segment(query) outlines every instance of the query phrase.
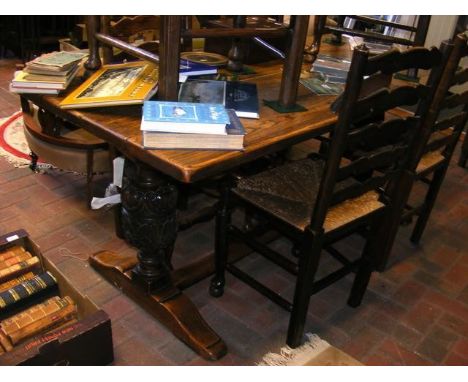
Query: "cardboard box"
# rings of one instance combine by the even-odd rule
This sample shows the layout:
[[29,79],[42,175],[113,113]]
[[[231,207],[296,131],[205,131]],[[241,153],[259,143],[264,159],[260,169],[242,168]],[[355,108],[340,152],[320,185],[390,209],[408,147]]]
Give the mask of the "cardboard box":
[[82,366],[107,365],[113,361],[113,350],[111,324],[109,316],[85,296],[78,292],[69,281],[52,263],[42,256],[39,248],[29,237],[25,230],[20,230],[0,236],[0,251],[15,245],[21,245],[33,255],[39,257],[43,270],[49,271],[56,277],[60,296],[69,296],[77,303],[78,313],[78,321],[68,326],[51,331],[46,335],[39,335],[31,338],[19,344],[11,351],[0,355],[0,365],[65,365]]

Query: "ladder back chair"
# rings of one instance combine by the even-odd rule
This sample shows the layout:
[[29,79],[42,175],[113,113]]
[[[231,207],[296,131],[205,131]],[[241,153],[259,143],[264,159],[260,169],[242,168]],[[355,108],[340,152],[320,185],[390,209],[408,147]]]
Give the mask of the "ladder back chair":
[[458,164],[460,167],[466,168],[467,163],[468,159],[468,133],[465,132],[465,138],[464,138],[459,159]]
[[[427,188],[422,201],[416,205],[407,204],[411,192],[402,187],[397,187],[399,194],[404,197],[405,205],[401,207],[403,211],[398,217],[398,208],[394,209],[392,217],[388,219],[389,235],[387,239],[387,246],[382,257],[382,263],[378,265],[379,270],[385,270],[391,250],[391,245],[396,235],[399,223],[408,221],[414,216],[418,216],[410,240],[415,244],[419,243],[428,221],[447,171],[457,143],[462,131],[468,120],[468,90],[457,93],[449,91],[455,86],[466,84],[468,80],[468,68],[458,70],[460,60],[468,55],[467,38],[466,34],[460,34],[455,37],[451,51],[437,87],[428,112],[419,143],[419,147],[415,150],[411,160],[410,160],[415,183],[427,184]],[[433,80],[433,72],[428,81]]]
[[[294,348],[301,345],[310,296],[352,272],[357,272],[348,301],[349,305],[355,307],[360,305],[379,253],[379,243],[375,241],[382,217],[387,209],[392,208],[392,201],[386,191],[387,185],[393,182],[406,169],[409,152],[414,149],[417,135],[421,126],[419,117],[398,118],[378,123],[361,124],[356,129],[352,126],[364,120],[374,120],[374,116],[403,104],[417,104],[421,97],[430,91],[424,86],[404,86],[391,90],[383,88],[363,97],[358,97],[365,77],[392,73],[410,68],[428,69],[440,63],[441,55],[437,49],[414,48],[402,53],[397,50],[378,56],[370,57],[367,49],[363,46],[355,49],[342,101],[339,107],[339,117],[333,133],[327,158],[311,157],[283,165],[239,180],[236,187],[225,187],[216,221],[215,258],[216,270],[210,286],[211,295],[217,297],[223,295],[225,283],[225,269],[291,313],[286,344]],[[295,277],[295,288],[293,302],[288,301],[244,272],[227,258],[231,238],[239,239],[272,262],[284,268]],[[257,240],[255,232],[247,232],[230,223],[233,207],[238,204],[262,216],[269,225],[294,243],[298,251],[298,260],[284,256]],[[336,250],[331,244],[366,228],[370,231],[364,248],[359,259],[350,260]],[[326,251],[341,263],[343,267],[318,280],[314,280],[321,260],[322,249]],[[351,161],[343,157],[344,151],[352,151],[355,155]]]
[[[308,52],[315,59],[320,49],[322,36],[326,34],[334,34],[336,42],[341,42],[341,36],[344,34],[361,37],[370,41],[403,45],[408,47],[415,46],[423,46],[425,41],[430,22],[431,16],[418,15],[414,25],[407,25],[403,23],[390,21],[361,15],[354,15],[338,16],[338,23],[328,23],[326,15],[317,16],[314,22],[313,41]],[[383,33],[365,30],[359,30],[354,27],[356,23],[360,23],[375,26],[383,29]],[[350,25],[345,25],[345,20],[351,20]],[[403,37],[398,36],[399,34]]]

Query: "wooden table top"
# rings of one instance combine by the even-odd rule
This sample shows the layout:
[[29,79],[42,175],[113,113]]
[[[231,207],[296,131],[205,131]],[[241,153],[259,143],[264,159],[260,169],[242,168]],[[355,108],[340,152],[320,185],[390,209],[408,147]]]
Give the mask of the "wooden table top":
[[[140,127],[142,105],[70,110],[60,109],[59,104],[64,96],[49,96],[33,94],[24,94],[24,97],[39,106],[80,127],[84,128],[113,145],[126,156],[137,159],[170,176],[179,181],[188,183],[198,181],[230,170],[240,165],[265,155],[282,150],[294,144],[326,132],[336,121],[336,115],[330,111],[330,105],[336,96],[316,96],[300,85],[297,103],[307,108],[307,111],[281,114],[261,104],[263,99],[276,100],[279,93],[282,66],[279,61],[258,65],[248,65],[255,70],[255,74],[241,76],[240,80],[245,81],[256,82],[258,87],[260,108],[260,119],[241,119],[246,131],[244,151],[159,150],[148,150],[143,148]],[[339,52],[339,47],[328,46],[327,53]]]

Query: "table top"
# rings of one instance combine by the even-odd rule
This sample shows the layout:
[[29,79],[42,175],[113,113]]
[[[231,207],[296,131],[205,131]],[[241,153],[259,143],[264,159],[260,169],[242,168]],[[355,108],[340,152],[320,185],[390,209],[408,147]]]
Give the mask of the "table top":
[[[255,74],[240,76],[239,80],[257,83],[260,107],[260,119],[241,119],[246,131],[243,151],[161,150],[149,150],[143,148],[140,127],[142,105],[120,106],[71,110],[61,109],[59,105],[66,93],[60,96],[49,96],[33,94],[24,94],[23,96],[37,105],[78,126],[88,130],[97,136],[107,141],[126,156],[141,161],[179,181],[188,183],[198,181],[223,173],[262,156],[285,149],[298,142],[323,134],[336,122],[336,116],[329,108],[336,96],[316,96],[300,84],[297,103],[305,107],[308,111],[289,113],[279,113],[264,105],[262,100],[277,100],[279,92],[282,66],[280,61],[248,66],[255,70]],[[341,48],[329,46],[326,53],[338,52]]]

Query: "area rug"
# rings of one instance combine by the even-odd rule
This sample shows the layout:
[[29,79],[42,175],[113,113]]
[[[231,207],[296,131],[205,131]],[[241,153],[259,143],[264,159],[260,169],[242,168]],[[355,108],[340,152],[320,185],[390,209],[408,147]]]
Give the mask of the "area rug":
[[269,353],[264,356],[258,366],[365,366],[349,355],[325,341],[315,334],[306,334],[308,340],[300,347],[293,349],[288,346],[283,347],[279,353]]
[[[29,157],[30,150],[24,135],[24,130],[22,112],[18,111],[9,117],[0,119],[0,156],[5,158],[10,163],[16,167],[27,167],[30,163],[30,155]],[[42,163],[39,159],[38,168],[44,170],[52,166]]]
[[17,112],[9,117],[0,119],[0,155],[16,167],[26,167],[30,162],[29,152],[30,151],[23,132],[23,121],[21,112]]

